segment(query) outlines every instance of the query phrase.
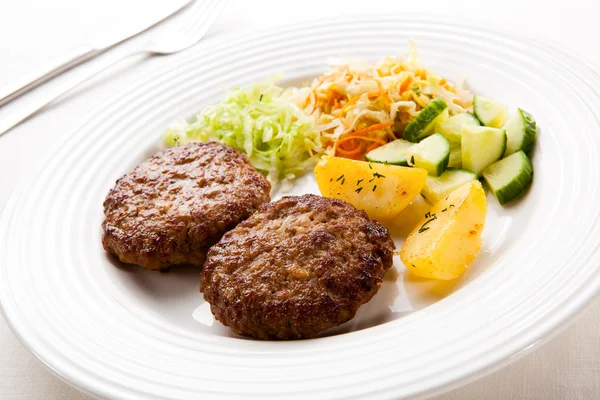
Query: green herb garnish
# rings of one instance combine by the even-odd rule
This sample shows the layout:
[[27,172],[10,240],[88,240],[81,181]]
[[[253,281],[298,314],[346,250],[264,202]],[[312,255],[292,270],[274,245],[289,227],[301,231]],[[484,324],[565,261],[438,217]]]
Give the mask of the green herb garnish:
[[[435,214],[431,214],[428,212],[425,217],[428,218],[429,218],[421,227],[418,232],[421,233],[430,228],[425,226],[433,221],[437,219],[437,215],[434,213]],[[429,215],[430,217],[427,216]]]
[[374,175],[373,176],[376,178],[385,178],[385,176],[376,172],[372,174]]
[[357,193],[360,193],[361,192],[363,188],[361,187],[360,187],[354,191]]
[[336,180],[336,182],[343,179],[344,177],[344,175],[343,174],[339,176]]

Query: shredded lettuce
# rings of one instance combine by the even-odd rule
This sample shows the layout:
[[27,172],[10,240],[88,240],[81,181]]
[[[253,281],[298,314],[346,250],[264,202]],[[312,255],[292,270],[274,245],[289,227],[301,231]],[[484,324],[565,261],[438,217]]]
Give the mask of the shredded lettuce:
[[181,145],[193,141],[218,141],[244,152],[250,159],[253,165],[273,183],[282,180],[287,180],[295,178],[314,166],[323,152],[323,148],[319,131],[315,130],[313,119],[305,114],[299,107],[287,99],[282,88],[275,85],[273,79],[243,88],[233,89],[225,99],[215,105],[206,108],[190,123],[180,118],[167,128],[164,137],[165,144],[170,147]]

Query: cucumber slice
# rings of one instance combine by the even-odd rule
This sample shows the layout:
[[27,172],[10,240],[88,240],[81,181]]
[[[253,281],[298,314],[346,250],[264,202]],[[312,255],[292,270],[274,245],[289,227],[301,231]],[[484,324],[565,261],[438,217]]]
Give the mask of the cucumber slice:
[[535,142],[537,129],[535,120],[532,115],[522,109],[518,109],[517,113],[510,118],[504,128],[506,130],[507,138],[507,146],[504,157],[506,157],[522,149],[526,154],[531,151]]
[[463,126],[480,126],[481,122],[471,113],[468,112],[455,115],[447,119],[440,122],[436,125],[436,131],[442,133],[450,143],[450,154],[448,168],[462,168],[461,142],[462,130]]
[[462,168],[462,155],[461,146],[460,142],[456,144],[454,143],[450,143],[450,152],[449,159],[448,168]]
[[450,145],[447,139],[440,133],[436,133],[409,148],[408,152],[409,160],[409,165],[427,170],[429,175],[438,176],[443,173],[446,169],[449,161]]
[[408,166],[408,162],[407,153],[409,148],[414,145],[414,143],[401,139],[397,139],[386,144],[367,153],[365,157],[367,161],[381,163],[404,166]]
[[508,118],[508,107],[502,104],[496,102],[490,99],[479,96],[474,96],[473,101],[473,107],[475,115],[481,122],[484,125],[489,127],[498,128],[502,127],[506,122]]
[[429,203],[434,204],[448,196],[454,190],[466,183],[478,179],[476,174],[470,171],[459,169],[448,168],[445,172],[438,177],[427,176],[426,181],[421,193]]
[[501,204],[505,204],[516,198],[522,193],[531,185],[533,178],[533,168],[529,159],[525,153],[521,150],[487,167],[483,172],[484,179]]
[[504,154],[506,147],[506,134],[504,130],[495,128],[476,126],[463,126],[461,147],[462,155],[462,166],[480,176],[484,168],[499,160]]
[[442,133],[448,140],[451,144],[456,142],[460,142],[461,138],[461,134],[463,126],[481,126],[481,122],[472,114],[468,112],[449,117],[449,118],[438,123],[436,127],[436,132]]
[[420,111],[416,118],[407,125],[403,134],[403,138],[411,142],[417,142],[433,133],[437,123],[441,120],[447,118],[448,114],[447,104],[441,99],[439,98],[432,101],[427,107]]

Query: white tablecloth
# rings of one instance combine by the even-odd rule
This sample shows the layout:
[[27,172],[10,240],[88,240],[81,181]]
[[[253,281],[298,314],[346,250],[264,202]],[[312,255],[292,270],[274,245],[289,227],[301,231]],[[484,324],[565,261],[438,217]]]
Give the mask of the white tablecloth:
[[[460,16],[478,20],[482,25],[499,27],[556,42],[600,65],[600,25],[596,0],[571,0],[567,2],[518,0],[505,0],[501,2],[486,2],[479,0],[429,0],[420,2],[364,0],[240,1],[231,0],[217,23],[212,28],[204,41],[214,41],[225,35],[242,35],[246,32],[318,17],[349,14],[418,12]],[[31,68],[91,38],[115,32],[123,25],[134,24],[160,12],[171,0],[154,1],[144,0],[3,0],[0,5],[0,86],[7,84]],[[504,369],[436,399],[544,399],[600,399],[600,302],[596,301],[580,315],[576,322],[546,344]],[[135,81],[137,73],[158,60],[138,58],[122,63],[0,139],[0,208],[4,205],[11,190],[27,168],[60,135],[76,126],[86,112],[124,85]],[[58,399],[68,400],[89,398],[56,378],[20,344],[0,315],[0,400]]]

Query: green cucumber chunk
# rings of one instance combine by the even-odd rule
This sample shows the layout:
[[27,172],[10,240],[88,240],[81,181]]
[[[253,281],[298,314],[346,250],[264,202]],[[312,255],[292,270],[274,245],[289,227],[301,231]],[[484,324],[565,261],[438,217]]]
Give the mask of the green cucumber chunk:
[[434,204],[445,198],[454,190],[466,183],[478,179],[476,174],[468,170],[448,168],[445,172],[438,177],[434,177],[428,176],[421,193],[429,203]]
[[506,132],[502,129],[478,126],[464,126],[462,133],[462,142],[461,146],[462,158],[462,167],[475,173],[480,177],[484,168],[492,164],[502,158],[506,148]]
[[532,150],[536,139],[536,130],[537,132],[536,122],[532,115],[522,109],[518,109],[517,113],[510,118],[504,127],[507,135],[507,145],[504,157],[506,157],[521,150],[527,154]]
[[461,144],[450,143],[450,152],[449,159],[448,168],[458,168],[458,169],[462,168],[462,157]]
[[473,104],[474,114],[482,124],[489,127],[498,128],[502,127],[506,122],[508,118],[508,107],[504,105],[487,98],[475,95],[473,99]]
[[367,161],[381,163],[404,166],[408,166],[408,160],[407,153],[409,148],[414,145],[414,143],[401,139],[397,139],[386,144],[367,153],[365,157]]
[[440,133],[436,133],[409,148],[408,153],[409,161],[409,165],[415,167],[427,170],[428,174],[434,176],[439,176],[446,170],[449,161],[450,145],[447,139]]
[[404,131],[403,136],[404,139],[415,143],[428,136],[433,133],[438,122],[448,117],[448,113],[447,104],[442,99],[438,98],[430,103],[427,107],[420,111],[416,118],[407,125]]
[[481,122],[472,114],[468,112],[452,116],[444,120],[439,122],[436,127],[436,132],[442,133],[448,140],[451,144],[456,142],[460,143],[461,139],[461,134],[463,126],[481,126]]
[[448,168],[462,168],[461,141],[463,126],[480,126],[481,122],[472,114],[467,112],[452,116],[440,122],[436,125],[436,131],[442,133],[450,143],[450,154]]
[[505,204],[516,198],[524,192],[531,184],[533,180],[533,167],[527,155],[521,150],[487,167],[483,172],[483,176],[487,184],[501,204]]

